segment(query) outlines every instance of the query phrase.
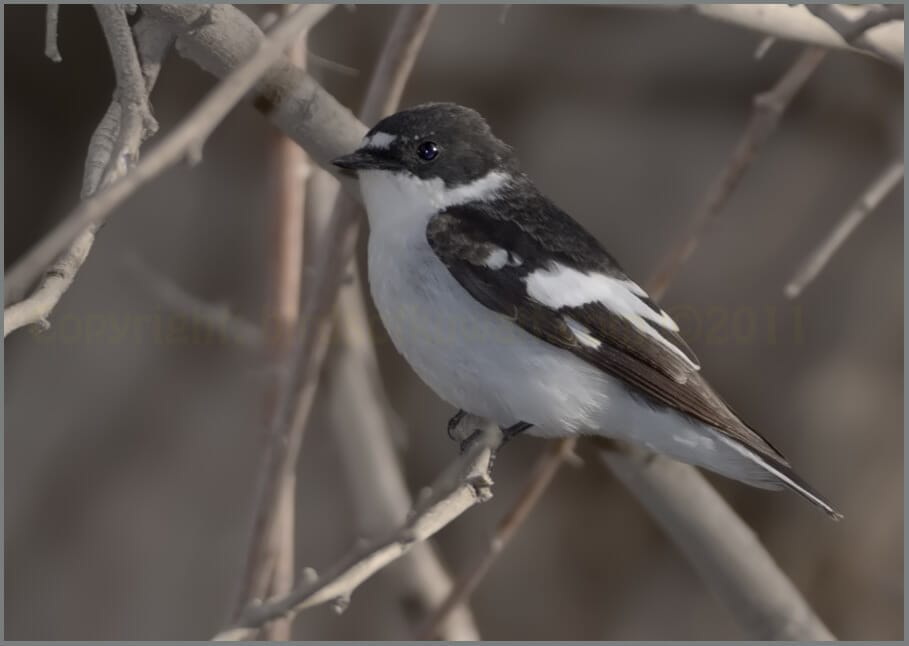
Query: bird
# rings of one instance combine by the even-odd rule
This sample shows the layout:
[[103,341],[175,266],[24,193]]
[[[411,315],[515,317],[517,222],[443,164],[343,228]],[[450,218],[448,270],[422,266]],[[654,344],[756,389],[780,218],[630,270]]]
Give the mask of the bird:
[[369,289],[380,318],[398,352],[435,393],[458,410],[448,429],[467,414],[497,423],[507,440],[521,433],[546,438],[593,436],[623,439],[678,460],[763,489],[791,489],[837,520],[843,516],[794,471],[782,454],[736,414],[702,377],[700,363],[671,317],[629,276],[593,235],[545,196],[522,170],[513,148],[496,137],[485,119],[473,109],[453,103],[439,102],[418,105],[387,116],[369,130],[356,150],[331,161],[341,172],[357,176],[369,225],[367,252]]

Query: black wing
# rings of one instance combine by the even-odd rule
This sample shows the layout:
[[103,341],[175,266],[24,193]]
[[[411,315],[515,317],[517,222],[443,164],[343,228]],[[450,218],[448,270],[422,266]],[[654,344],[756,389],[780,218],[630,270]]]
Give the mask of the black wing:
[[[698,374],[698,362],[669,319],[628,277],[592,236],[556,207],[541,197],[528,204],[476,202],[452,207],[430,219],[427,229],[428,243],[456,279],[474,298],[490,309],[510,317],[525,330],[554,345],[567,350],[630,385],[652,403],[668,406],[721,430],[733,438],[777,460],[784,460],[777,450],[743,423]],[[618,304],[607,298],[573,306],[553,307],[533,297],[527,287],[536,272],[551,272],[554,267],[565,267],[587,275],[604,276],[627,290],[619,295],[624,303]],[[654,312],[642,321],[628,315],[629,295],[641,300],[632,312]],[[518,218],[501,219],[501,209],[525,206]]]

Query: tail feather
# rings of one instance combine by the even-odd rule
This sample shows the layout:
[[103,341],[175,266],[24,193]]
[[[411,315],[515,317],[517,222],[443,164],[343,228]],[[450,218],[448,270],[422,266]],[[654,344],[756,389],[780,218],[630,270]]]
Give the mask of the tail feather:
[[722,439],[730,448],[762,469],[769,477],[753,484],[767,488],[778,488],[782,485],[798,494],[822,510],[832,519],[837,521],[843,518],[843,514],[838,511],[813,488],[795,473],[790,466],[783,461],[757,452],[729,437],[721,434]]

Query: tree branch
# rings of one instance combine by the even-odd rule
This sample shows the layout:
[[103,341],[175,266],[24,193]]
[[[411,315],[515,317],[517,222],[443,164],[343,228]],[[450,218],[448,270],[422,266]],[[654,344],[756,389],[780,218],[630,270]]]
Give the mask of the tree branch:
[[249,607],[232,627],[215,636],[214,640],[249,640],[263,624],[278,617],[294,615],[304,609],[327,603],[335,603],[339,609],[343,609],[358,586],[371,576],[412,549],[417,544],[428,539],[473,506],[490,499],[492,482],[488,473],[492,452],[500,443],[502,434],[497,431],[487,431],[437,479],[403,524],[387,537],[354,551],[316,581],[303,580],[285,597]]
[[[903,9],[902,5],[894,7],[868,8],[864,14],[851,19],[837,5],[822,5],[806,4],[805,6],[813,15],[822,20],[835,30],[846,44],[865,51],[883,60],[899,66],[903,66],[903,52],[901,47],[898,57],[892,50],[881,47],[869,38],[866,32],[882,24],[893,21],[903,21]],[[900,24],[900,32],[904,28]]]
[[[265,325],[268,340],[267,359],[271,366],[281,367],[287,353],[292,351],[300,314],[300,298],[303,272],[306,187],[311,171],[306,153],[294,142],[280,132],[272,135],[274,160],[277,168],[273,182],[274,194],[272,209],[274,213],[269,231],[270,261],[269,297]],[[248,591],[250,597],[239,600],[237,614],[252,600],[285,595],[291,590],[295,580],[295,539],[296,474],[292,473],[285,478],[279,495],[276,528],[265,559],[255,565],[264,571],[261,580],[267,582],[267,588]],[[272,428],[276,421],[281,390],[288,387],[286,370],[274,370],[265,395],[266,429]],[[263,638],[268,641],[289,641],[291,634],[292,622],[282,618],[269,623],[263,628]],[[307,33],[303,33],[288,49],[288,59],[302,69],[306,68]],[[284,5],[284,13],[291,11],[293,5]]]
[[125,256],[124,260],[128,269],[145,288],[170,311],[193,324],[196,324],[220,338],[245,348],[259,350],[264,346],[265,336],[260,328],[251,322],[233,313],[228,305],[203,301],[174,282],[153,269],[138,256],[131,254]]
[[[798,41],[829,48],[850,50],[858,53],[875,55],[886,61],[902,66],[904,47],[903,26],[894,23],[869,25],[866,39],[871,48],[853,45],[850,40],[845,39],[823,20],[813,15],[810,9],[819,5],[752,4],[698,4],[690,6],[695,12],[703,16],[755,30],[779,38]],[[873,9],[843,5],[837,5],[838,13],[851,21],[862,21]]]
[[[94,5],[110,51],[116,78],[116,88],[114,96],[121,106],[120,123],[116,148],[118,154],[112,155],[108,161],[105,173],[109,175],[124,176],[136,164],[142,142],[157,131],[158,125],[152,115],[148,100],[148,94],[133,36],[123,7],[118,5]],[[112,181],[102,177],[102,187]]]
[[305,5],[283,20],[253,56],[216,87],[169,136],[159,143],[135,169],[120,180],[82,201],[56,228],[29,251],[5,275],[4,293],[6,303],[16,298],[88,227],[99,225],[109,217],[112,211],[142,186],[172,165],[187,157],[191,160],[199,160],[203,143],[221,120],[268,69],[297,34],[315,22],[331,8],[323,5]]
[[59,4],[48,4],[46,11],[45,46],[45,56],[55,63],[63,62],[58,46],[58,34]]
[[775,130],[783,114],[797,93],[810,77],[826,56],[826,50],[818,47],[807,47],[771,89],[755,96],[751,118],[748,123],[726,164],[707,190],[702,201],[690,218],[686,234],[663,260],[649,281],[651,295],[658,300],[662,298],[672,279],[696,249],[705,230],[719,215],[760,150]]
[[[123,44],[120,50],[110,50],[115,68],[130,67],[135,63],[140,72],[137,80],[134,72],[117,72],[118,82],[139,83],[142,88],[122,92],[116,89],[112,101],[90,139],[84,170],[81,197],[85,199],[93,195],[102,183],[102,176],[110,164],[110,170],[104,178],[104,185],[112,183],[127,171],[126,165],[111,164],[112,160],[138,156],[139,145],[146,132],[141,122],[125,123],[123,105],[118,97],[141,92],[148,96],[154,86],[163,59],[173,40],[168,30],[143,18],[135,26],[137,53],[131,38]],[[95,239],[96,225],[91,225],[83,230],[69,247],[45,273],[39,285],[30,297],[7,308],[4,313],[4,337],[16,329],[32,323],[37,323],[45,327],[49,325],[47,319],[63,295],[70,287],[90,251]],[[104,30],[123,28],[119,21],[101,21]],[[120,133],[129,128],[137,136],[121,137]],[[112,36],[107,42],[123,40]]]
[[625,486],[630,489],[682,552],[723,605],[729,609],[750,640],[818,641],[835,639],[749,528],[699,472],[692,467],[629,445],[613,443],[612,448],[599,450],[600,457]]
[[[288,475],[294,473],[307,422],[318,386],[319,377],[330,337],[330,316],[345,268],[353,253],[357,235],[358,212],[341,198],[335,204],[333,214],[318,247],[310,290],[306,292],[301,319],[304,323],[294,351],[286,354],[291,377],[280,398],[271,440],[264,456],[252,533],[243,582],[244,598],[252,599],[249,592],[264,589],[267,571],[255,564],[261,563],[274,540],[280,485]],[[376,119],[375,113],[397,104],[419,48],[436,8],[429,6],[405,6],[400,9],[379,59],[368,89],[363,110],[364,117]]]
[[529,516],[551,483],[562,464],[573,451],[576,444],[574,437],[551,442],[532,470],[517,500],[499,523],[492,538],[486,546],[484,551],[471,568],[467,569],[460,575],[447,596],[420,630],[418,636],[419,640],[433,640],[439,638],[441,628],[458,606],[466,603],[499,556]]
[[[352,493],[358,536],[383,536],[402,522],[413,505],[391,439],[392,430],[389,418],[390,405],[381,380],[372,333],[369,326],[363,287],[356,266],[351,266],[351,279],[341,290],[338,299],[336,352],[329,375],[333,406],[334,434],[340,445],[340,452]],[[401,595],[418,601],[422,618],[443,602],[452,586],[450,578],[430,543],[418,544],[401,562],[398,572],[403,589]],[[436,633],[447,641],[477,641],[480,637],[469,608],[463,603],[454,603],[446,618],[438,622]]]
[[902,159],[896,159],[887,165],[850,207],[825,240],[808,257],[784,289],[785,296],[791,299],[797,298],[806,287],[818,276],[841,246],[856,229],[879,205],[903,179],[904,171],[904,163]]

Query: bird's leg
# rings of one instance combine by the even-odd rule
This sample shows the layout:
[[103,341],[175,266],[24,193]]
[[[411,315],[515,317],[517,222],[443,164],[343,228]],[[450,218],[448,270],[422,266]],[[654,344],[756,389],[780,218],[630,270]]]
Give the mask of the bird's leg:
[[459,425],[467,413],[461,408],[449,421],[447,427],[447,434],[452,441],[456,441],[458,439],[456,433]]
[[502,445],[503,445],[515,437],[533,426],[533,424],[525,422],[518,422],[502,430]]
[[[533,426],[531,423],[523,422],[519,422],[501,430],[502,436],[502,440],[499,448],[521,433]],[[461,442],[460,448],[462,454],[482,435],[482,429],[477,429]],[[451,431],[451,427],[448,429]]]

